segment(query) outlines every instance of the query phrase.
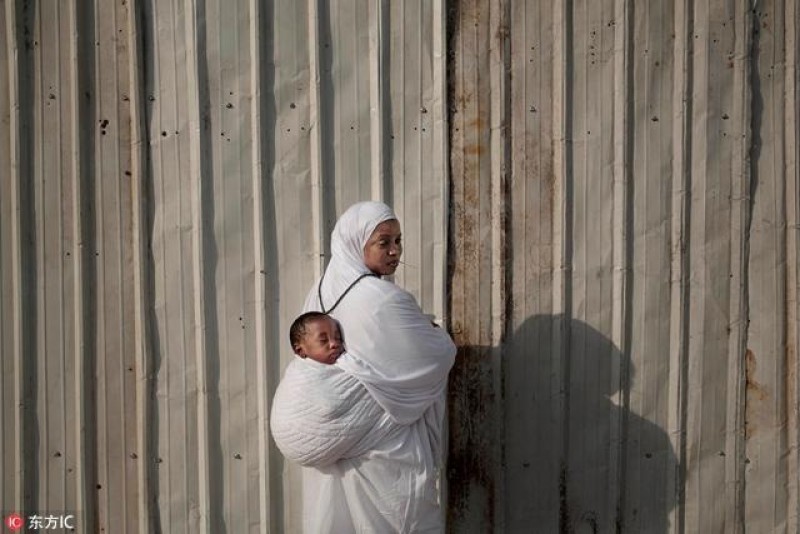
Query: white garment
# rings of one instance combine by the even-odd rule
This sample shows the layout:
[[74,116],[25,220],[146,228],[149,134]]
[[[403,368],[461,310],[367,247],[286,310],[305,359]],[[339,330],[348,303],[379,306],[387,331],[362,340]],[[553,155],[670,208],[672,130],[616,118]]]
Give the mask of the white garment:
[[[366,277],[356,284],[331,314],[342,326],[347,354],[335,364],[360,382],[383,409],[395,428],[363,455],[340,460],[325,468],[303,468],[304,528],[306,532],[340,534],[351,532],[443,532],[443,521],[438,499],[437,478],[442,455],[441,442],[447,375],[453,364],[456,348],[446,332],[433,326],[409,293],[389,281],[374,277]],[[321,288],[317,282],[309,292],[304,311],[320,310],[319,293],[327,311],[359,276],[370,271],[363,263],[363,249],[373,230],[381,222],[396,218],[389,207],[379,202],[362,202],[352,206],[340,217],[332,234],[332,255]]]
[[[360,382],[338,366],[320,363],[310,358],[295,358],[287,367],[274,395],[270,417],[270,429],[277,446],[287,459],[306,467],[325,467],[341,459],[358,457],[368,452],[384,441],[392,433],[401,430],[401,425],[393,422]],[[349,358],[346,353],[339,358]]]

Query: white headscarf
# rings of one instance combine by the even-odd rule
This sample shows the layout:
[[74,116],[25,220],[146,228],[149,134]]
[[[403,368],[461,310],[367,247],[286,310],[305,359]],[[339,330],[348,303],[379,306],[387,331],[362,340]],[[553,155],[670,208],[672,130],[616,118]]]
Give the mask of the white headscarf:
[[[347,352],[336,364],[361,382],[395,422],[408,424],[417,420],[435,403],[444,401],[448,373],[454,362],[456,348],[446,331],[433,326],[412,295],[392,282],[376,277],[366,277],[355,285],[331,314],[341,323]],[[389,207],[379,202],[361,202],[350,207],[339,219],[333,231],[331,240],[332,256],[321,285],[322,300],[327,311],[360,276],[371,271],[364,265],[363,247],[379,223],[397,218]],[[304,311],[321,311],[319,283],[315,283],[309,292]]]
[[331,235],[331,260],[325,272],[322,287],[322,298],[326,310],[330,309],[336,301],[359,276],[371,272],[364,264],[363,250],[366,244],[374,230],[380,223],[397,218],[391,208],[384,203],[371,201],[355,203],[344,212],[337,222]]

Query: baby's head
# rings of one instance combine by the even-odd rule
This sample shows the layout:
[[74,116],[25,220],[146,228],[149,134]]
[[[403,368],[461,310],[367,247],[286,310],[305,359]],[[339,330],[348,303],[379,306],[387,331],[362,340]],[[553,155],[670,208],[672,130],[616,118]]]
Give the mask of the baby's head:
[[307,312],[298,317],[293,323],[290,329],[290,342],[295,353],[302,358],[308,357],[323,364],[333,364],[345,349],[340,328],[338,322],[328,315],[320,312]]

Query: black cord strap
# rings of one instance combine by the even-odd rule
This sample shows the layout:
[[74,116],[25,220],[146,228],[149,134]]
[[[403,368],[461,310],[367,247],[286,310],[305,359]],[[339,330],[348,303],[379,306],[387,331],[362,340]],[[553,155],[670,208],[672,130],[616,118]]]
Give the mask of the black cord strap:
[[366,277],[373,276],[377,276],[372,273],[367,273],[363,274],[357,278],[354,282],[352,282],[333,305],[330,309],[326,310],[322,300],[321,288],[323,280],[324,280],[325,272],[323,272],[318,287],[318,296],[320,305],[322,312],[326,314],[330,314],[339,304],[349,291],[361,280]]

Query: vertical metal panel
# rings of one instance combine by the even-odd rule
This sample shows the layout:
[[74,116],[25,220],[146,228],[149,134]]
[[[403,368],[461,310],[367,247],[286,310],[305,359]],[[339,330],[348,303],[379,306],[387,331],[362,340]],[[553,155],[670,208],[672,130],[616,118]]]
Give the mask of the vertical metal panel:
[[749,241],[747,293],[748,303],[748,332],[745,356],[744,449],[746,465],[744,473],[744,523],[748,530],[765,531],[788,530],[788,514],[791,504],[789,489],[790,473],[786,446],[790,441],[787,409],[794,409],[785,403],[792,387],[789,381],[791,364],[787,359],[787,311],[786,302],[787,262],[786,235],[787,179],[791,179],[784,166],[791,145],[783,143],[785,116],[793,116],[796,103],[787,102],[784,97],[787,86],[785,74],[786,56],[784,40],[787,2],[778,1],[761,4],[752,16],[751,93],[752,133],[749,198]]
[[686,406],[688,379],[688,332],[689,328],[688,305],[688,228],[689,220],[692,113],[690,94],[691,90],[691,56],[693,36],[690,0],[675,3],[672,26],[674,34],[672,69],[672,145],[669,149],[671,154],[671,180],[669,253],[670,253],[669,337],[667,404],[667,426],[670,442],[677,460],[675,468],[667,471],[667,499],[672,499],[671,508],[667,515],[670,532],[683,532],[685,520],[685,483],[686,433],[687,415]]
[[[335,214],[340,213],[349,205],[361,199],[372,196],[371,157],[371,144],[370,139],[371,123],[369,106],[364,104],[370,102],[370,79],[371,75],[369,35],[369,21],[370,3],[365,0],[355,0],[349,2],[327,1],[320,3],[320,45],[322,49],[320,110],[329,120],[323,123],[322,135],[327,149],[323,174],[324,179],[330,183],[329,191],[335,200],[333,212],[329,213],[327,236],[335,221]],[[333,165],[326,165],[329,157]]]
[[[457,531],[472,523],[477,530],[487,530],[493,521],[492,497],[495,487],[491,478],[496,469],[492,462],[490,405],[488,397],[491,368],[488,353],[490,325],[488,284],[470,284],[470,279],[479,279],[478,272],[490,273],[491,243],[484,239],[491,229],[486,223],[480,224],[480,215],[486,216],[486,203],[490,195],[488,130],[485,125],[488,120],[488,85],[489,5],[484,2],[461,2],[451,6],[447,19],[452,31],[450,48],[459,51],[453,56],[450,68],[449,91],[451,100],[459,104],[452,107],[450,140],[451,160],[451,202],[456,212],[451,230],[452,241],[464,244],[452,250],[449,265],[451,330],[460,349],[450,377],[450,396],[448,406],[450,421],[472,420],[475,424],[464,428],[451,428],[448,456],[448,498],[447,521],[451,529]],[[476,234],[482,227],[485,233],[482,237]]]
[[13,363],[13,427],[16,440],[14,444],[12,470],[19,474],[14,482],[13,509],[34,510],[40,479],[34,456],[27,452],[38,447],[39,433],[37,425],[35,396],[37,387],[36,360],[35,280],[34,271],[35,266],[34,227],[31,223],[34,211],[32,128],[25,127],[33,122],[33,90],[34,68],[33,44],[30,34],[33,17],[31,10],[17,2],[6,4],[10,109],[10,133],[9,137],[11,210],[10,268],[2,270],[11,272],[13,288],[10,301],[4,303],[9,313],[13,327],[13,351],[11,355]]
[[[613,182],[625,179],[614,168],[625,166],[624,153],[615,149],[615,145],[625,142],[617,128],[624,119],[624,111],[615,107],[619,101],[614,95],[623,88],[625,74],[618,71],[616,55],[627,53],[624,49],[614,52],[618,32],[625,32],[626,21],[620,17],[614,1],[577,2],[572,5],[572,54],[568,63],[568,76],[573,80],[571,106],[573,193],[572,203],[567,206],[573,232],[564,236],[574,242],[571,276],[571,320],[565,377],[566,411],[566,513],[563,520],[568,528],[578,530],[590,528],[611,529],[620,522],[621,485],[618,456],[623,445],[620,427],[623,387],[620,376],[629,356],[614,335],[614,318],[622,315],[623,296],[615,285],[615,258],[619,261],[625,254],[616,247],[621,244],[623,228],[615,226],[614,218],[626,223],[619,212],[625,204]],[[595,337],[601,336],[609,341],[601,343]]]
[[[251,67],[250,88],[252,99],[252,162],[253,232],[254,284],[252,329],[254,333],[254,352],[256,356],[255,397],[257,417],[255,429],[267,428],[269,415],[269,392],[274,390],[276,372],[271,372],[269,363],[276,360],[266,358],[268,338],[275,338],[274,331],[268,334],[268,327],[275,324],[275,316],[269,303],[277,290],[270,282],[275,279],[274,274],[267,272],[273,270],[267,260],[268,256],[274,256],[274,236],[265,228],[274,228],[274,223],[270,218],[274,212],[272,197],[266,190],[262,177],[267,166],[265,145],[266,127],[261,123],[268,114],[264,96],[261,89],[268,79],[266,72]],[[266,432],[257,432],[257,476],[250,476],[251,489],[250,496],[255,502],[261,531],[277,530],[278,520],[281,516],[272,510],[270,504],[273,494],[271,480],[278,477],[273,476],[274,464],[271,460],[269,437]],[[267,36],[271,34],[264,26],[266,14],[259,2],[254,0],[249,3],[250,16],[249,43],[253,66],[261,65],[262,58],[266,57]]]
[[156,514],[153,489],[156,483],[155,474],[153,431],[154,398],[152,325],[150,320],[149,295],[151,287],[149,252],[149,222],[146,199],[149,192],[145,178],[147,174],[148,138],[145,120],[146,112],[144,30],[142,3],[138,0],[131,0],[128,4],[127,30],[128,46],[130,53],[130,80],[128,96],[130,103],[131,166],[130,171],[131,189],[133,278],[135,367],[136,381],[136,451],[130,456],[138,460],[136,477],[138,485],[137,504],[139,533],[150,532],[154,527]]
[[741,441],[738,432],[742,351],[739,343],[742,324],[741,290],[744,276],[742,258],[742,190],[748,170],[739,145],[748,133],[743,83],[747,60],[742,49],[748,31],[738,5],[713,3],[705,5],[695,3],[693,17],[694,38],[693,89],[693,137],[690,184],[689,267],[689,333],[687,389],[686,528],[690,530],[721,528],[732,530],[740,527]]
[[12,146],[11,141],[17,121],[12,122],[12,95],[16,97],[14,61],[9,51],[14,47],[13,37],[16,33],[13,29],[14,13],[13,4],[5,3],[0,10],[0,27],[5,29],[5,38],[0,39],[0,72],[4,73],[0,78],[0,128],[0,168],[7,169],[0,177],[0,352],[3,356],[0,362],[0,423],[6,430],[7,439],[0,441],[0,500],[3,504],[3,508],[21,505],[16,501],[15,488],[20,481],[8,474],[15,471],[15,457],[14,450],[22,440],[17,434],[16,423],[15,380],[18,375],[15,371],[15,311],[13,306],[15,289],[13,266],[12,227],[15,214],[12,208],[17,203],[12,201],[14,190],[15,170],[12,166]]
[[95,436],[96,406],[94,391],[96,355],[93,323],[80,318],[89,317],[95,308],[92,298],[92,284],[88,283],[95,271],[93,259],[91,255],[93,215],[90,187],[92,172],[94,168],[92,143],[98,130],[87,128],[88,135],[82,135],[81,125],[94,123],[95,117],[90,81],[95,57],[94,32],[79,32],[80,22],[92,12],[93,6],[88,3],[73,2],[69,7],[70,33],[70,61],[72,118],[71,122],[72,148],[73,231],[77,243],[73,252],[76,274],[74,282],[75,292],[74,316],[76,320],[75,337],[75,376],[73,384],[77,407],[77,419],[70,424],[78,426],[73,446],[78,458],[67,471],[75,474],[74,502],[69,502],[66,509],[82,511],[82,522],[88,528],[97,529],[97,501],[94,497],[96,490],[97,468]]
[[27,130],[23,126],[30,118],[30,86],[31,66],[30,39],[25,39],[23,35],[30,19],[29,13],[16,3],[6,2],[4,6],[5,42],[6,55],[3,72],[7,77],[7,106],[4,111],[8,128],[4,153],[9,172],[4,174],[3,191],[8,211],[3,215],[3,261],[4,289],[3,312],[5,328],[3,351],[4,369],[9,371],[8,377],[4,376],[3,418],[11,430],[13,441],[5,440],[3,463],[4,473],[20,473],[4,483],[4,509],[31,509],[34,505],[34,494],[37,484],[31,459],[25,455],[25,450],[34,446],[37,434],[32,420],[27,416],[34,413],[33,388],[30,379],[34,375],[32,354],[33,350],[32,291],[31,265],[33,261],[30,231],[24,220],[32,211],[32,189],[25,177],[31,172]]
[[[183,21],[186,62],[176,63],[174,76],[181,81],[175,85],[184,90],[187,98],[187,110],[189,142],[188,188],[187,197],[191,218],[190,236],[191,252],[183,260],[187,262],[193,295],[192,308],[189,315],[193,318],[191,334],[194,338],[194,351],[196,399],[195,409],[183,415],[196,421],[196,444],[197,503],[189,522],[195,521],[198,532],[208,533],[219,526],[220,509],[212,509],[211,502],[214,497],[220,498],[224,482],[221,478],[219,469],[224,461],[219,450],[219,436],[220,400],[219,385],[214,383],[216,377],[211,369],[215,338],[221,334],[216,321],[219,312],[211,284],[218,259],[215,249],[207,243],[208,225],[214,223],[216,200],[208,201],[212,189],[216,192],[213,182],[213,147],[209,133],[212,110],[210,78],[209,28],[210,22],[205,19],[207,3],[193,0],[186,0],[183,5],[182,22],[178,16],[177,30]],[[226,139],[236,138],[236,132],[232,132]],[[168,136],[173,132],[162,131],[162,137]],[[216,410],[211,419],[214,406]]]
[[[509,193],[509,265],[512,272],[526,275],[511,277],[509,292],[509,337],[504,375],[506,393],[504,402],[506,452],[505,456],[507,492],[517,492],[530,496],[530,506],[506,506],[506,529],[510,532],[525,530],[530,524],[540,525],[543,531],[557,531],[559,523],[559,420],[550,414],[557,400],[544,393],[549,390],[558,368],[550,350],[554,328],[553,314],[558,300],[554,295],[555,270],[562,267],[562,258],[555,253],[557,199],[563,192],[563,174],[555,174],[556,139],[563,138],[563,133],[556,131],[563,109],[555,95],[555,78],[564,79],[555,70],[563,67],[555,51],[560,48],[555,40],[562,27],[555,28],[556,12],[563,4],[513,2],[510,20],[511,60],[511,108],[510,141],[512,153]],[[532,439],[532,435],[550,436],[550,439]],[[539,351],[529,351],[539,339]]]
[[72,327],[70,318],[66,312],[72,301],[72,264],[66,256],[74,241],[67,230],[73,217],[70,191],[65,185],[69,183],[70,165],[64,166],[64,149],[71,144],[67,118],[68,106],[55,106],[55,100],[69,95],[69,76],[62,53],[68,50],[62,37],[61,22],[69,18],[60,16],[60,5],[36,5],[32,30],[34,65],[32,134],[41,140],[33,154],[33,219],[25,222],[33,225],[36,261],[34,266],[36,329],[37,345],[35,358],[37,379],[35,402],[38,419],[37,431],[39,444],[34,453],[40,481],[35,497],[37,505],[43,508],[59,508],[65,505],[65,491],[60,481],[64,480],[65,468],[56,456],[67,443],[65,386],[70,382],[65,366],[70,357]]
[[125,4],[96,2],[93,8],[95,45],[93,71],[92,86],[86,88],[92,95],[94,117],[92,187],[90,196],[84,200],[93,207],[93,227],[87,228],[94,281],[92,298],[97,319],[94,332],[97,436],[96,440],[98,529],[115,529],[117,525],[124,525],[123,530],[138,530],[138,469],[136,404],[135,301],[133,278],[134,253],[133,212],[138,207],[131,195],[131,159],[130,58],[127,35],[129,10]]
[[450,376],[451,393],[449,404],[452,437],[448,457],[448,522],[453,531],[487,531],[494,525],[503,530],[505,522],[502,451],[496,438],[503,430],[500,389],[503,379],[503,361],[500,343],[504,335],[506,308],[505,256],[507,176],[510,164],[510,149],[507,145],[509,102],[504,96],[509,90],[507,73],[510,3],[503,1],[490,2],[464,2],[452,6],[448,18],[452,29],[451,50],[455,51],[450,69],[451,129],[451,196],[453,218],[450,229],[454,246],[450,251],[450,313],[452,332],[459,349],[456,364]]
[[197,232],[194,211],[199,208],[192,199],[193,182],[200,178],[192,174],[191,145],[196,142],[200,123],[191,121],[192,102],[188,95],[198,80],[188,78],[187,63],[198,58],[187,57],[189,49],[186,17],[191,17],[184,2],[148,2],[142,5],[145,12],[145,49],[151,51],[145,73],[147,138],[149,147],[148,169],[150,188],[148,221],[152,249],[150,265],[152,279],[151,312],[153,343],[153,375],[155,382],[155,404],[153,426],[155,449],[150,460],[155,467],[154,474],[158,482],[154,489],[154,498],[157,508],[156,528],[165,531],[199,530],[201,523],[200,513],[208,513],[207,507],[201,509],[201,486],[209,466],[199,464],[200,449],[206,446],[206,437],[199,434],[198,407],[205,399],[199,389],[197,330],[195,312],[197,295],[195,289],[196,270],[193,235]]
[[786,57],[785,70],[785,99],[784,120],[786,229],[786,344],[784,351],[786,370],[784,378],[786,386],[786,426],[787,511],[786,530],[795,532],[800,526],[800,419],[800,383],[798,373],[798,358],[800,354],[800,308],[798,298],[800,286],[800,181],[800,71],[797,66],[800,55],[800,12],[796,2],[787,2],[785,6],[785,19],[784,40]]
[[[668,434],[670,403],[670,388],[664,386],[672,370],[670,357],[671,303],[670,295],[672,218],[681,214],[672,207],[672,178],[674,171],[675,122],[682,124],[673,112],[673,86],[668,82],[677,70],[671,33],[675,30],[675,9],[665,3],[646,4],[633,3],[631,9],[629,48],[632,60],[623,74],[631,86],[627,101],[629,129],[621,134],[620,142],[628,146],[631,167],[628,176],[629,212],[625,218],[628,232],[625,255],[630,263],[627,268],[629,284],[625,292],[628,309],[622,334],[615,343],[625,347],[629,365],[625,378],[626,413],[624,423],[621,481],[623,495],[620,522],[631,531],[653,529],[662,533],[668,529],[670,515],[676,507],[674,496],[674,474],[677,468],[677,452]],[[648,493],[638,490],[647,487]]]
[[[248,383],[247,377],[256,377],[254,337],[252,330],[254,319],[253,299],[255,272],[253,246],[252,157],[251,120],[254,101],[251,91],[252,64],[249,31],[249,2],[206,2],[192,19],[196,20],[198,33],[198,99],[200,142],[192,144],[204,151],[201,161],[202,189],[196,198],[201,255],[195,260],[204,265],[201,291],[205,298],[202,308],[206,320],[204,365],[205,382],[200,385],[208,390],[207,413],[197,415],[208,419],[200,431],[208,436],[208,458],[199,458],[201,464],[208,462],[208,532],[226,529],[241,531],[260,521],[255,480],[247,475],[257,470],[258,416],[255,383]],[[226,139],[212,134],[216,127],[226,132]]]

